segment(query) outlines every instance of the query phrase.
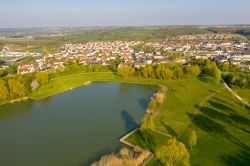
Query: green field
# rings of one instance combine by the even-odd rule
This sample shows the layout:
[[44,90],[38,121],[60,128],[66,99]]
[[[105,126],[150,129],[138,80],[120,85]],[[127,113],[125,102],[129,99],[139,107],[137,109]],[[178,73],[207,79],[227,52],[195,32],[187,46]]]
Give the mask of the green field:
[[[31,95],[32,98],[39,99],[67,90],[73,87],[81,86],[85,81],[115,81],[141,83],[145,83],[159,85],[163,85],[167,87],[166,97],[165,101],[161,107],[161,111],[154,119],[156,129],[174,136],[187,145],[187,138],[191,130],[195,129],[198,136],[197,146],[190,152],[190,160],[192,165],[248,165],[250,158],[250,118],[249,111],[221,85],[217,86],[211,78],[204,78],[187,80],[169,81],[146,79],[125,79],[111,73],[83,73],[54,79]],[[159,134],[152,131],[145,131],[145,133],[138,132],[126,139],[133,143],[149,149],[153,152],[168,140],[168,137]],[[155,157],[148,165],[159,164]]]
[[41,37],[19,38],[10,38],[0,39],[0,49],[4,46],[6,46],[13,51],[26,51],[33,52],[37,50],[41,50],[45,49],[50,52],[55,52],[59,50],[61,46],[62,46],[67,43],[77,43],[93,41],[108,41],[121,40],[128,41],[135,40],[158,41],[163,39],[159,38],[153,35],[156,33],[157,29],[147,28],[120,28],[122,29],[102,30],[98,30],[86,31],[85,33],[81,34],[73,35],[69,35],[54,37]]
[[79,35],[75,35],[67,36],[66,39],[69,42],[78,42],[97,41],[105,41],[124,40],[146,40],[152,37],[155,31],[154,29],[144,28],[132,28],[128,29],[123,29],[109,30],[97,32],[88,33],[88,34]]
[[60,46],[64,44],[65,40],[64,37],[33,37],[29,38],[12,38],[0,39],[0,42],[2,46],[6,46],[7,47],[12,51],[30,52],[34,52],[37,50],[41,50],[45,49],[50,52],[54,52],[59,51]]

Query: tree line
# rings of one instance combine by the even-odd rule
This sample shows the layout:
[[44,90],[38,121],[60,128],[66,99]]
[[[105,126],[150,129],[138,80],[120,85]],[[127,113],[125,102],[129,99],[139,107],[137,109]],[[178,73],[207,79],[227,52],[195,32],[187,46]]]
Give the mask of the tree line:
[[130,66],[122,66],[118,68],[118,74],[122,76],[123,77],[127,77],[150,78],[154,79],[169,80],[178,80],[190,78],[194,78],[198,76],[201,72],[201,70],[199,66],[197,65],[189,66],[185,66],[177,64],[161,64],[157,65],[148,65],[144,67],[138,68],[137,68]]

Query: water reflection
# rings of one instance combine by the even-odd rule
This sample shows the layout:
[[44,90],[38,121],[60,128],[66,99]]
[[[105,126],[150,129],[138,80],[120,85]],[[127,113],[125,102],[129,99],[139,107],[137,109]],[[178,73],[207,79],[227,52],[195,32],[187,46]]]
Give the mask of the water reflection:
[[124,109],[121,113],[121,116],[124,121],[125,124],[124,125],[126,129],[126,131],[129,131],[138,127],[139,127],[139,126],[131,115],[125,110]]

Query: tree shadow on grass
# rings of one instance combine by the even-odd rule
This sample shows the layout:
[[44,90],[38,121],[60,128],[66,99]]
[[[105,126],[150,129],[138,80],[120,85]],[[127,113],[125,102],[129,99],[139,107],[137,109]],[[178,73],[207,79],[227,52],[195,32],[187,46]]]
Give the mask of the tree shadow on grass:
[[249,151],[241,150],[240,152],[236,154],[224,155],[221,156],[221,160],[225,165],[232,166],[249,166],[250,164],[250,153]]
[[242,116],[241,116],[234,114],[231,113],[229,117],[232,121],[239,123],[243,125],[250,126],[250,120]]
[[218,120],[233,126],[245,132],[250,133],[250,130],[246,129],[250,127],[250,120],[244,117],[231,113],[229,115],[227,114],[222,113],[214,109],[208,107],[204,107],[197,105],[195,105],[195,108],[202,113],[208,117]]
[[226,111],[235,112],[235,110],[219,102],[211,100],[209,100],[208,103],[214,107],[221,110]]
[[147,148],[151,151],[155,151],[155,142],[154,137],[150,135],[150,133],[146,130],[142,130],[138,132],[139,137],[140,137],[143,142],[143,144],[141,146],[145,148]]
[[217,111],[214,109],[207,107],[203,106],[195,105],[195,108],[202,113],[208,116],[209,117],[216,119],[217,119],[226,123],[230,123],[231,121],[228,116],[228,115]]
[[210,98],[216,101],[218,101],[222,103],[228,103],[226,101],[217,97],[213,96],[214,97]]
[[225,134],[226,132],[223,126],[211,120],[205,116],[200,114],[193,115],[193,114],[188,113],[188,115],[193,123],[198,127],[204,131],[207,132],[218,134]]
[[212,89],[209,89],[211,90],[207,90],[212,93],[218,94],[220,93]]
[[161,123],[165,128],[169,134],[177,138],[179,138],[179,136],[177,132],[173,130],[170,126],[165,123],[166,122],[161,121]]
[[126,129],[126,131],[129,131],[138,127],[139,127],[139,124],[137,124],[133,117],[125,110],[124,109],[121,113],[121,116],[125,123],[124,125]]
[[216,137],[220,138],[224,138],[229,140],[234,143],[238,145],[242,148],[246,150],[250,150],[250,147],[249,147],[238,139],[229,133],[225,130],[225,127],[220,124],[201,114],[197,114],[195,115],[188,113],[188,115],[193,123],[199,128],[204,131],[211,134]]

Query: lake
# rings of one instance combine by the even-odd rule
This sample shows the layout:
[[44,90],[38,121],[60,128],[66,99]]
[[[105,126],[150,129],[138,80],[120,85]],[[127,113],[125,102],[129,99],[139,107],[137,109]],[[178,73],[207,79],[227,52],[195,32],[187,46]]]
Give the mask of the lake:
[[99,158],[104,154],[117,151],[123,146],[119,141],[120,137],[138,126],[144,114],[151,96],[159,89],[155,86],[134,84],[105,82],[97,82],[90,85],[78,88],[38,101],[28,101],[0,106],[0,165],[7,166],[64,166],[69,166],[73,165],[80,166],[88,165]]

